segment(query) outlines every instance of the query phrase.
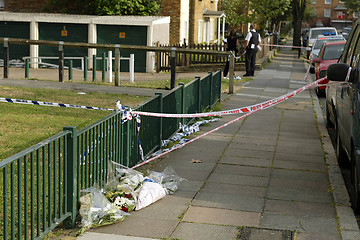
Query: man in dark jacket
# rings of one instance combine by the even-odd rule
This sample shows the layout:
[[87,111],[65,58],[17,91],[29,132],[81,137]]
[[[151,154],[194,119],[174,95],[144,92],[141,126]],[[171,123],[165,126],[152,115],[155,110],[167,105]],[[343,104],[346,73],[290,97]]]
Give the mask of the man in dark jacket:
[[246,70],[246,74],[242,76],[246,77],[250,76],[254,76],[256,57],[256,56],[258,49],[258,45],[260,44],[261,40],[260,34],[256,32],[253,26],[254,25],[250,25],[250,30],[245,39],[245,46],[246,52],[245,56]]
[[[230,32],[230,37],[229,35],[226,39],[226,50],[229,51],[233,51],[236,57],[238,51],[239,43],[239,42],[236,36],[236,32],[233,28]],[[228,59],[225,67],[223,72],[223,76],[226,77],[228,73],[229,69],[229,59]]]

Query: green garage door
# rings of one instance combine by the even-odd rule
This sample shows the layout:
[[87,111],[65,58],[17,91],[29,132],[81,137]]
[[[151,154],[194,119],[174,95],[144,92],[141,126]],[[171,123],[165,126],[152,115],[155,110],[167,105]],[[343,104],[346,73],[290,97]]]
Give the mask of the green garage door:
[[[26,22],[6,22],[2,21],[1,23],[0,21],[0,37],[30,39],[30,23]],[[22,57],[29,56],[30,54],[29,46],[27,45],[13,45],[13,44],[9,46],[9,56],[10,60],[21,60],[22,62]],[[2,60],[4,55],[3,50],[3,44],[1,44],[0,51],[0,57]]]
[[[97,42],[103,44],[115,44],[134,45],[147,46],[147,26],[136,26],[114,25],[97,25]],[[129,57],[132,52],[135,58],[135,72],[146,72],[146,51],[133,51],[121,50],[120,53],[121,57]],[[129,68],[129,62],[122,60],[121,63],[121,71],[128,72]],[[100,50],[96,53],[99,57],[106,50]],[[114,56],[114,50],[113,52],[113,58]]]
[[[50,23],[39,23],[39,39],[42,40],[60,41],[69,42],[79,42],[88,43],[88,24],[74,24]],[[58,47],[50,46],[39,46],[39,57],[59,57]],[[87,56],[87,48],[64,48],[64,57],[82,57]],[[80,67],[80,60],[73,60],[74,67]],[[51,61],[47,60],[46,62],[58,65],[58,60]],[[67,65],[69,61],[65,61],[65,65]]]

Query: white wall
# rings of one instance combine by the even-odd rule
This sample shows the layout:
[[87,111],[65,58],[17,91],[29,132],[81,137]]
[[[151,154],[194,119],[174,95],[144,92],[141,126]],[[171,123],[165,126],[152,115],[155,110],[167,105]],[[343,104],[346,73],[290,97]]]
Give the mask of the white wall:
[[180,43],[183,43],[184,38],[186,39],[186,43],[188,44],[189,30],[189,18],[190,14],[189,7],[189,0],[183,0],[181,1],[180,18]]

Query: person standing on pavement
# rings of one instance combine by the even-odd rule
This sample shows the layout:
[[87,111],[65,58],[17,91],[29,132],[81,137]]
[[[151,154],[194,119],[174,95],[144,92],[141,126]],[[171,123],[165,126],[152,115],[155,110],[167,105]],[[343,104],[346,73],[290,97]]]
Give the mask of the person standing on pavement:
[[[233,28],[230,32],[230,34],[226,39],[226,50],[229,51],[233,51],[236,57],[238,51],[239,43],[239,42],[236,36],[236,32]],[[224,69],[223,76],[226,77],[228,73],[229,67],[229,60],[228,58]]]
[[253,25],[250,25],[250,30],[246,36],[245,41],[245,49],[246,51],[245,56],[246,72],[247,73],[242,76],[246,77],[250,76],[254,76],[256,58],[257,50],[258,52],[258,47],[261,41],[261,39],[260,34],[256,32]]

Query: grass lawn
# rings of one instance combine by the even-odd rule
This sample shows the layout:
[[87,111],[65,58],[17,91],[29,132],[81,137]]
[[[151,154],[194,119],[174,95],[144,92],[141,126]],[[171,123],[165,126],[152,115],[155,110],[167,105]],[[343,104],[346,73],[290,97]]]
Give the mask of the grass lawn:
[[[76,126],[79,130],[111,113],[108,111],[90,110],[54,107],[50,107],[9,103],[0,103],[0,161],[17,153],[49,137],[62,131],[64,126]],[[75,91],[25,88],[18,87],[0,86],[0,96],[2,97],[53,102],[64,103],[116,109],[116,100],[120,100],[123,105],[127,105],[133,107],[145,101],[148,97],[98,93],[93,93],[79,94]]]
[[[0,161],[29,147],[49,137],[62,131],[64,126],[75,126],[79,129],[83,128],[109,114],[107,111],[90,110],[40,106],[9,103],[0,103]],[[63,90],[39,89],[4,86],[0,86],[0,97],[14,98],[21,99],[73,104],[116,109],[116,100],[120,100],[123,105],[127,105],[133,107],[141,103],[147,99],[146,97],[113,94],[95,93],[90,92],[85,94],[79,94],[75,91]],[[127,83],[122,82],[122,86],[130,86],[156,89],[157,88],[163,88],[170,85],[169,80],[154,80],[150,81],[138,81],[135,83]],[[227,93],[229,88],[229,79],[222,79],[221,88],[221,93]],[[241,80],[234,80],[234,87],[246,81],[251,81],[253,78],[246,78]],[[176,86],[181,82],[185,84],[195,79],[176,79]],[[104,83],[95,83],[99,85]]]

